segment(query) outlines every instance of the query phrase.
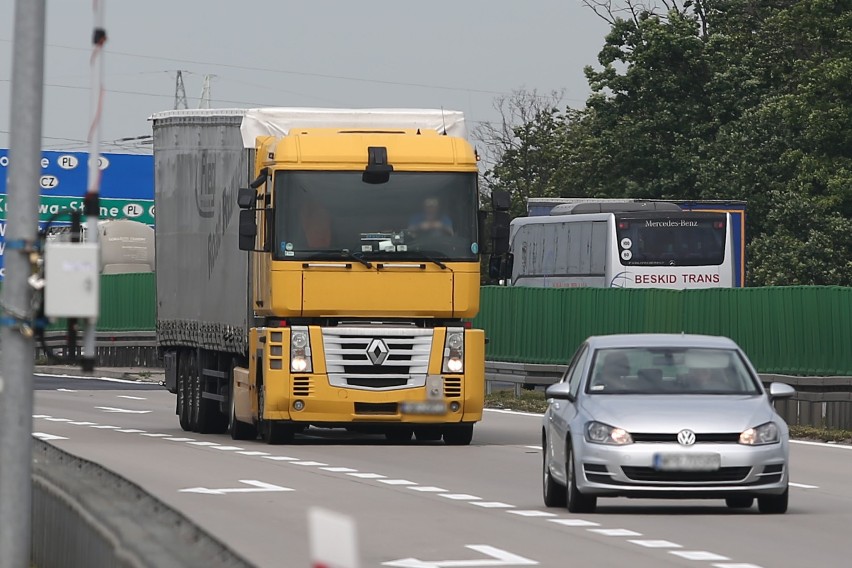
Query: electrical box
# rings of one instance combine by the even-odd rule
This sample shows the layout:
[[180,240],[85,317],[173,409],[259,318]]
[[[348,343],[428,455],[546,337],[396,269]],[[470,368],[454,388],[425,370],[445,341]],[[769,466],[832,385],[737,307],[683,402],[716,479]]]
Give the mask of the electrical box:
[[48,318],[96,318],[99,313],[99,281],[100,277],[99,246],[95,243],[49,242],[45,246],[44,262],[45,284],[44,290],[45,314]]

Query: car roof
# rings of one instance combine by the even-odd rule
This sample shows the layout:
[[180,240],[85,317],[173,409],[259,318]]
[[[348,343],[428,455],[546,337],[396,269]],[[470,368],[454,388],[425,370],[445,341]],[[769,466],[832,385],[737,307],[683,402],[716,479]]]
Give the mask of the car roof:
[[738,345],[728,337],[687,334],[617,334],[615,335],[593,336],[588,338],[587,342],[592,349],[642,347],[685,347],[727,349],[739,349]]

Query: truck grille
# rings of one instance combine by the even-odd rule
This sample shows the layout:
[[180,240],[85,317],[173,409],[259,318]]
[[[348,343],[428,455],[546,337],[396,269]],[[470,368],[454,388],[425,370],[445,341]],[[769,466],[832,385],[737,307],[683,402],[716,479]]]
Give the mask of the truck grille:
[[458,377],[453,377],[449,378],[446,378],[444,384],[445,396],[448,398],[458,398],[461,396],[462,388],[462,379]]
[[337,327],[322,329],[324,347],[329,383],[333,386],[372,390],[384,390],[424,386],[428,369],[428,362],[431,351],[433,332],[428,329],[385,327]]
[[313,392],[313,390],[310,377],[295,376],[292,380],[293,392],[293,397],[305,397],[310,396]]

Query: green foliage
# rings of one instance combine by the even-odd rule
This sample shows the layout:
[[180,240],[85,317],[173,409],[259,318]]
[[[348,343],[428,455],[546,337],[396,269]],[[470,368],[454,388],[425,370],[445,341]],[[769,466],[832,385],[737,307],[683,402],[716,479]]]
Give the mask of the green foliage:
[[521,214],[526,197],[551,196],[582,196],[670,199],[746,199],[749,203],[749,283],[755,285],[826,284],[852,285],[852,24],[852,0],[705,0],[660,15],[650,11],[632,12],[628,18],[611,17],[611,29],[600,52],[598,68],[586,67],[586,75],[593,92],[582,111],[561,111],[556,107],[542,109],[514,128],[515,145],[498,159],[484,178],[490,186],[513,190],[516,214]]

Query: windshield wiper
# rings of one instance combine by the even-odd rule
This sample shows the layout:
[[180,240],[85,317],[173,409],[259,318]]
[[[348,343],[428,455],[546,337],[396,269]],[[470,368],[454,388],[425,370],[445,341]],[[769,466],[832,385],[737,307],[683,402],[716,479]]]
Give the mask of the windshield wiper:
[[[363,253],[353,253],[346,249],[328,249],[324,250],[320,250],[304,251],[309,253],[332,254],[338,254],[344,258],[354,260],[362,264],[369,269],[373,268],[373,263],[363,258]],[[309,260],[312,257],[308,257]]]
[[411,260],[424,260],[432,263],[444,270],[448,269],[447,265],[428,251],[412,250],[394,253],[394,256],[404,256]]

